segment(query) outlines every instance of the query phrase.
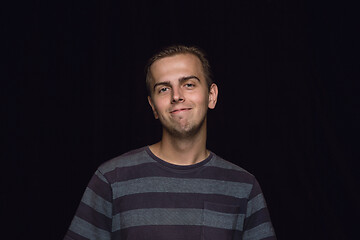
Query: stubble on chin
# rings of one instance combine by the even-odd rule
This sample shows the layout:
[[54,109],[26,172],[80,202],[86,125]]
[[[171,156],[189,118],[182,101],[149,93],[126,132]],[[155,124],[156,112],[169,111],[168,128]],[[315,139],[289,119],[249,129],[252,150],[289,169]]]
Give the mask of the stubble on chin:
[[199,123],[195,123],[187,122],[184,123],[174,122],[173,123],[168,125],[162,123],[163,129],[163,131],[165,131],[170,135],[176,138],[181,138],[185,139],[186,138],[190,138],[196,135],[201,129],[205,122],[206,117],[204,117]]

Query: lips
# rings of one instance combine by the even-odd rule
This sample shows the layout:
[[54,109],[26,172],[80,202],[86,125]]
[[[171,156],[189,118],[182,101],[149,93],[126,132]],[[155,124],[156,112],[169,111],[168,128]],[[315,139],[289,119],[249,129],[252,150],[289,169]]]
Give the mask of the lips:
[[175,109],[169,112],[172,114],[174,114],[186,111],[191,110],[191,108],[177,108],[179,109]]

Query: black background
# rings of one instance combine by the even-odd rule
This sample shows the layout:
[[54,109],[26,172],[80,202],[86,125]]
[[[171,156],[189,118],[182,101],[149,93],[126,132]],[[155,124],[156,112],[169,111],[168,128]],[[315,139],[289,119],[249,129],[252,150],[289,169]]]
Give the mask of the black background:
[[270,211],[278,239],[353,239],[359,223],[358,198],[359,179],[356,164],[360,157],[359,144],[359,123],[360,119],[358,34],[359,30],[357,7],[346,2],[266,0],[214,1],[70,1],[14,1],[1,4],[2,58],[6,66],[1,73],[1,95],[2,100],[1,135],[5,138],[1,158],[1,214],[8,239],[62,239],[75,212],[90,177],[101,163],[123,153],[159,141],[161,134],[160,124],[154,120],[146,98],[144,65],[153,52],[163,46],[176,43],[196,45],[207,51],[219,91],[217,108],[209,112],[208,129],[208,148],[224,158],[241,166],[255,175],[262,186]]

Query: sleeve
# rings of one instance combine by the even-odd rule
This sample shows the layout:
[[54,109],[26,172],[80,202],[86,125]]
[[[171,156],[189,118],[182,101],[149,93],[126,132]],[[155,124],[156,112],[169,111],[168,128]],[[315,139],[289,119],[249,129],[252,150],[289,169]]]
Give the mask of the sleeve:
[[112,225],[112,189],[109,183],[102,173],[98,169],[91,179],[87,187],[79,205],[75,215],[67,232],[63,240],[74,240],[97,239],[106,240],[111,239]]
[[253,187],[249,196],[246,213],[244,225],[243,238],[245,240],[276,240],[275,233],[271,221],[268,209],[261,189],[259,184],[255,178],[254,180]]

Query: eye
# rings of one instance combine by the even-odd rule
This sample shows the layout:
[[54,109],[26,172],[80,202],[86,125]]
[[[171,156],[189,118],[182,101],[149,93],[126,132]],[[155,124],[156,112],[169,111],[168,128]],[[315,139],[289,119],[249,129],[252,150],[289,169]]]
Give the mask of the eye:
[[161,88],[160,88],[158,92],[161,93],[168,91],[170,89],[167,87],[163,87]]
[[191,88],[195,87],[195,85],[191,83],[186,83],[185,86],[187,88]]

